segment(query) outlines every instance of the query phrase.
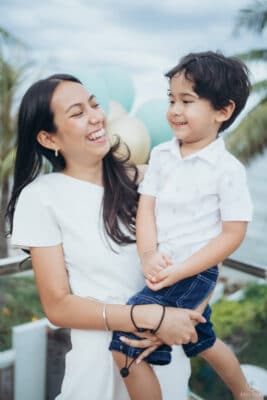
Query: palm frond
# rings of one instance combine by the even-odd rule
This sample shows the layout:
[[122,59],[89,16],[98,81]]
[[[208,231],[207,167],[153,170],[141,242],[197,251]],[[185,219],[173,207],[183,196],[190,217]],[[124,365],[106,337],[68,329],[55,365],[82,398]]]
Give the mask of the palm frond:
[[241,122],[236,129],[229,134],[225,139],[227,148],[239,159],[243,162],[248,163],[256,155],[262,153],[267,145],[267,103],[266,98],[264,102],[263,101],[247,114],[247,115]]
[[235,57],[242,59],[244,61],[267,61],[267,49],[254,49],[256,50],[251,50],[247,52],[243,53],[235,54]]
[[249,30],[253,31],[257,33],[261,33],[264,29],[266,25],[267,21],[267,4],[266,0],[254,0],[248,7],[240,10],[236,18],[235,33],[239,32],[241,28],[245,28]]
[[263,80],[262,80],[253,84],[252,87],[252,91],[255,93],[261,93],[266,92],[266,96],[267,94],[267,79]]
[[12,148],[3,160],[0,160],[0,174],[1,180],[7,179],[10,175],[14,165],[15,155],[15,148]]
[[22,41],[22,40],[18,38],[14,35],[12,34],[2,27],[0,27],[0,37],[1,41],[2,41],[8,44],[12,44],[17,46],[26,47],[28,46]]

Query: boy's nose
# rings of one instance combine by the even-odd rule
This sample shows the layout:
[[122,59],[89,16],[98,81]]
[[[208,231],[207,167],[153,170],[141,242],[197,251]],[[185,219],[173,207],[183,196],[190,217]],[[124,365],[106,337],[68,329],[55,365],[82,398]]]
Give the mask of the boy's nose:
[[182,109],[181,105],[177,104],[176,104],[172,107],[171,111],[173,115],[180,115],[182,113]]

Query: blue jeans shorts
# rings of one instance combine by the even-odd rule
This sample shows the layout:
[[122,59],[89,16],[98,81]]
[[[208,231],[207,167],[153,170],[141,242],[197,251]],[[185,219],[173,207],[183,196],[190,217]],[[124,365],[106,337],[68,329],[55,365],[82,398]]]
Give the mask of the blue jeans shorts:
[[[146,286],[139,292],[134,295],[128,300],[127,304],[157,304],[174,307],[194,309],[204,301],[212,291],[216,284],[218,276],[218,268],[217,265],[196,275],[182,280],[171,286],[157,291],[153,291]],[[203,314],[207,322],[197,324],[195,328],[198,335],[198,339],[197,343],[190,343],[183,345],[184,351],[188,357],[195,356],[214,345],[216,338],[210,318],[211,314],[211,307],[207,306]],[[143,349],[128,346],[120,341],[119,337],[124,336],[133,339],[141,340],[135,334],[118,331],[114,331],[112,340],[110,344],[109,349],[113,351],[119,351],[132,358],[137,358]],[[148,363],[156,365],[163,365],[171,363],[171,347],[167,345],[162,345],[147,357],[145,359]]]

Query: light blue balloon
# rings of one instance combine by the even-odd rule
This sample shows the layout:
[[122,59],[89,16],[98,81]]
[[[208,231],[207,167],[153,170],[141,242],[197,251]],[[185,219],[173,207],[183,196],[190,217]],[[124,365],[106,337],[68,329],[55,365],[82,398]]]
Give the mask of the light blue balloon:
[[109,109],[110,96],[108,90],[108,89],[104,81],[98,74],[94,72],[89,70],[90,71],[77,71],[72,74],[79,79],[90,94],[94,94],[96,97],[97,102],[99,103],[105,112],[106,115],[108,115]]
[[116,101],[120,103],[128,112],[131,110],[134,100],[135,96],[135,90],[132,78],[130,76],[126,70],[122,68],[118,67],[106,67],[99,70],[99,75],[104,81],[106,85],[111,99]]
[[140,106],[136,111],[135,116],[142,121],[146,126],[149,131],[151,138],[151,143],[153,147],[165,141],[169,140],[173,137],[173,133],[168,123],[166,118],[166,114],[168,106],[168,101],[165,99],[153,99],[147,101]]

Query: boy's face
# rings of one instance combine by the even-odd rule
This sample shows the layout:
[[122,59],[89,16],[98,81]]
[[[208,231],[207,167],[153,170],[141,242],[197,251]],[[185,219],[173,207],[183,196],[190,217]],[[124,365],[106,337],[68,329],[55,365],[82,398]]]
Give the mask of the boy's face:
[[220,118],[221,110],[215,110],[209,100],[201,98],[193,90],[194,82],[187,80],[182,72],[173,77],[170,81],[169,99],[170,101],[169,107],[167,113],[167,118],[176,138],[183,143],[193,143],[201,146],[209,143],[217,138],[217,133],[221,124]]

